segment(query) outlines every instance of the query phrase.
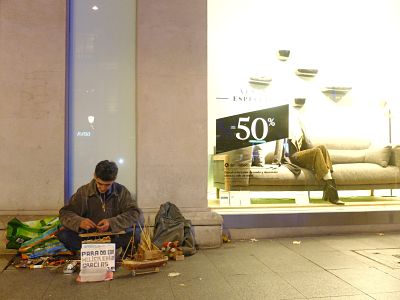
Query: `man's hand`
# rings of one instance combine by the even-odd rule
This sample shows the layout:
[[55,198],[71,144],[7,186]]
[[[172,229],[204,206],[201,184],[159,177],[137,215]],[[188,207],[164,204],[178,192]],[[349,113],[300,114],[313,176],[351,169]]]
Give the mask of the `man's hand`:
[[104,219],[100,221],[97,225],[97,227],[98,231],[103,232],[107,231],[110,227],[110,223],[109,223],[108,219]]
[[82,229],[87,230],[92,229],[97,227],[96,224],[90,219],[86,218],[84,219],[80,222],[80,226],[78,226]]

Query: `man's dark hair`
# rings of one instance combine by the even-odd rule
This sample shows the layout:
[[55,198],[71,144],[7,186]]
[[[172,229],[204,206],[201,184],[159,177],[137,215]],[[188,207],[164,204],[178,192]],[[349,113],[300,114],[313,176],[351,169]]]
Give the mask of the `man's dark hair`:
[[99,162],[96,166],[95,171],[95,176],[104,181],[113,181],[116,179],[118,172],[118,168],[115,162],[106,160],[104,160]]

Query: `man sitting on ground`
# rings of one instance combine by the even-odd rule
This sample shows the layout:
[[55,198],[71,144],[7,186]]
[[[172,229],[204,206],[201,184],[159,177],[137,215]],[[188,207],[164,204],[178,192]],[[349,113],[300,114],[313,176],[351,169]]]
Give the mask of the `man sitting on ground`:
[[[98,163],[95,168],[94,177],[89,183],[79,188],[64,207],[60,209],[59,214],[60,221],[64,228],[58,233],[57,237],[69,250],[76,251],[81,250],[82,239],[79,235],[80,233],[97,232],[111,232],[115,233],[123,231],[127,231],[139,220],[140,212],[136,200],[130,193],[126,187],[116,182],[118,168],[115,162],[105,160]],[[116,249],[121,247],[124,249],[128,246],[132,233],[126,233],[112,236],[112,242],[116,244]]]

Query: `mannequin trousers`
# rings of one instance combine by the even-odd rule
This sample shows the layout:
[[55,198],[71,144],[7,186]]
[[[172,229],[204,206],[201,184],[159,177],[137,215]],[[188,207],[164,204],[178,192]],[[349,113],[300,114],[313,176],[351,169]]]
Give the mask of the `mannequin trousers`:
[[329,171],[333,173],[332,162],[329,153],[324,145],[320,145],[313,148],[300,151],[293,154],[290,158],[293,163],[303,168],[311,170],[315,175],[318,180],[322,180],[322,179]]

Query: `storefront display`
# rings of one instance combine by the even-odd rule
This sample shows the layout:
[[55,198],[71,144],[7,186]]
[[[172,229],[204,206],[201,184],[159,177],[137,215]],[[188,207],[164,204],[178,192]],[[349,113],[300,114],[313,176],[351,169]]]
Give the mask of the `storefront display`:
[[[394,112],[400,112],[400,105],[393,100],[400,96],[393,84],[393,75],[400,64],[400,58],[382,59],[382,45],[400,50],[391,37],[381,36],[380,31],[396,33],[400,30],[400,18],[391,14],[393,3],[389,1],[372,1],[358,18],[359,27],[355,27],[351,11],[358,12],[356,5],[345,6],[348,13],[341,20],[340,26],[318,16],[321,6],[315,1],[289,2],[297,8],[290,12],[280,9],[279,1],[254,1],[249,6],[237,1],[209,3],[209,169],[209,200],[211,205],[230,206],[245,206],[259,204],[281,204],[290,199],[292,204],[325,204],[322,200],[322,185],[314,178],[312,170],[304,170],[297,176],[272,161],[275,150],[275,141],[289,136],[299,122],[305,136],[312,145],[325,145],[332,157],[334,170],[333,175],[338,184],[339,196],[351,202],[397,201],[396,197],[383,198],[379,196],[396,196],[400,187],[399,175],[400,139],[393,132],[400,133],[400,121]],[[318,24],[308,22],[305,15],[303,23],[296,23],[293,11],[309,13],[308,6],[313,6],[313,17],[317,16]],[[280,116],[275,116],[273,111],[283,107],[287,108],[287,123],[284,127]],[[383,21],[371,32],[370,16],[377,16],[377,10]],[[320,36],[341,36],[340,43],[328,43],[321,41]],[[333,10],[340,12],[344,3],[335,1]],[[380,45],[371,45],[371,39],[380,39]],[[238,201],[241,192],[246,194],[243,201]],[[368,40],[355,37],[369,34]],[[365,72],[364,66],[368,62],[370,72]],[[372,78],[379,72],[379,81]],[[265,28],[275,29],[265,34]]]

